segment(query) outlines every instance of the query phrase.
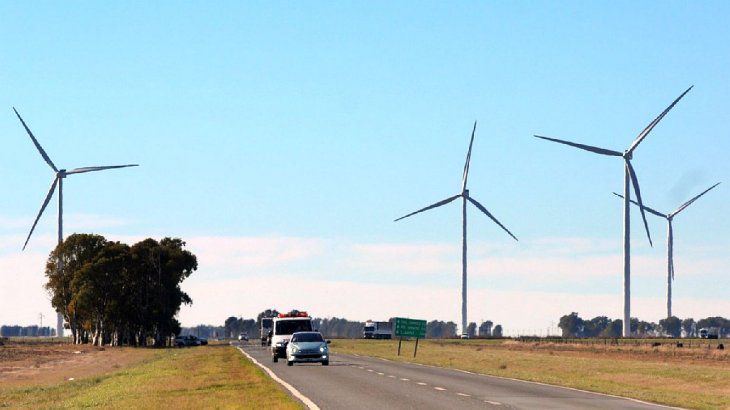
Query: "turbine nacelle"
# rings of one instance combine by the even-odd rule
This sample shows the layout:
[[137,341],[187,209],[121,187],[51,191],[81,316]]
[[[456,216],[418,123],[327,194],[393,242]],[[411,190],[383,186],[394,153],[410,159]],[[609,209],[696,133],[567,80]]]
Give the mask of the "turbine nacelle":
[[67,174],[67,173],[66,169],[60,169],[56,174],[57,178],[66,178]]

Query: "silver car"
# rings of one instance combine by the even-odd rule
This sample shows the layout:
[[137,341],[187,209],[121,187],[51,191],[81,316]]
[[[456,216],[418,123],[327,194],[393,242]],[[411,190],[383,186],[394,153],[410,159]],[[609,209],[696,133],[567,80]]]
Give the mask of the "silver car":
[[286,355],[287,365],[292,366],[295,362],[306,363],[318,362],[325,366],[329,365],[329,351],[328,347],[329,341],[325,341],[319,332],[297,332],[292,334],[291,338],[286,348]]

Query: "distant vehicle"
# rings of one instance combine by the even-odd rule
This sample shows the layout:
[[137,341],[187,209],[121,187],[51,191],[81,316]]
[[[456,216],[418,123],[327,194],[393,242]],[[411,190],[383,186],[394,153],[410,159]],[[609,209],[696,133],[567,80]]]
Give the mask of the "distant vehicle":
[[189,335],[185,336],[179,336],[175,338],[175,347],[187,347],[204,345],[208,345],[207,339],[201,339],[193,335]]
[[243,332],[239,334],[238,339],[240,341],[248,341],[249,339],[247,332]]
[[261,339],[261,346],[270,346],[271,344],[270,335],[269,335],[272,330],[273,322],[273,318],[267,317],[261,319],[261,333],[260,331]]
[[271,347],[272,361],[277,363],[279,358],[285,358],[287,345],[293,334],[299,332],[310,332],[313,330],[311,317],[305,312],[296,312],[298,313],[280,314],[273,320],[271,340],[270,341]]
[[700,338],[713,339],[718,339],[719,337],[719,328],[717,327],[711,327],[709,328],[704,328],[700,329],[699,334],[700,334]]
[[291,366],[295,363],[306,362],[304,363],[318,362],[325,366],[329,365],[329,352],[328,347],[329,341],[325,341],[320,332],[295,332],[292,336],[286,348],[286,355],[287,365]]
[[392,339],[392,328],[390,322],[380,322],[366,321],[363,331],[363,338],[370,339]]

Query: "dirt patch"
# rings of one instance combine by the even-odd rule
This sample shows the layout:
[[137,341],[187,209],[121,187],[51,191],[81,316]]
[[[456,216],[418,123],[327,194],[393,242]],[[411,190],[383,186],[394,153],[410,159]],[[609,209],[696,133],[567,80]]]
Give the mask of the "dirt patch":
[[131,348],[101,348],[84,345],[76,345],[65,343],[25,343],[10,341],[5,341],[3,346],[0,346],[0,387],[7,388],[28,387],[41,385],[54,384],[79,378],[98,375],[110,372],[144,360],[151,357],[155,354],[155,349]]

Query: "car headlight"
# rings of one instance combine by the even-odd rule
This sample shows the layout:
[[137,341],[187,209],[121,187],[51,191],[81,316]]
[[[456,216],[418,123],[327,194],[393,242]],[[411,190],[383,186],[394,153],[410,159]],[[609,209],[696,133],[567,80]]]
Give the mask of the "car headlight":
[[327,350],[327,346],[325,345],[321,346],[320,347],[320,352],[326,352]]
[[296,346],[292,346],[292,351],[294,352],[298,352],[299,350],[300,349]]

